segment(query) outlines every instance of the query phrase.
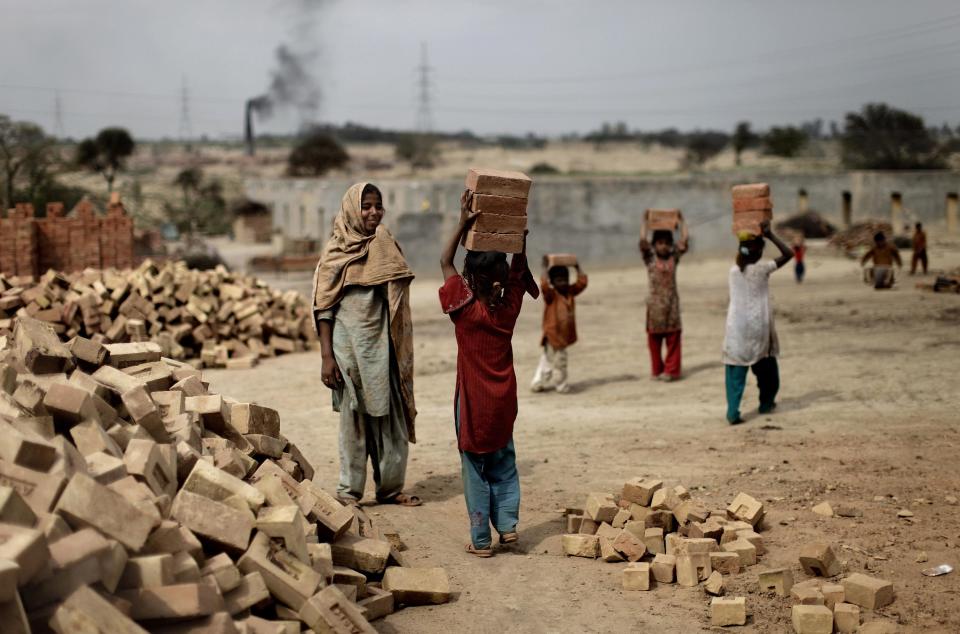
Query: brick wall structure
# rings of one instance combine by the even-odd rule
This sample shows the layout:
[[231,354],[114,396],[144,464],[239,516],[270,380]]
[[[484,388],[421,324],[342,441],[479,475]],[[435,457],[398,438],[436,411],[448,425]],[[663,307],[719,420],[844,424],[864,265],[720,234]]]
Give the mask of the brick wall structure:
[[110,268],[125,269],[133,267],[133,220],[126,212],[119,196],[113,194],[105,216],[99,214],[90,201],[85,199],[78,203],[69,215],[65,214],[63,204],[58,202],[47,203],[46,217],[36,218],[33,206],[28,203],[19,203],[9,211],[6,218],[0,218],[0,273],[12,276],[39,276],[49,269],[68,272],[91,268]]

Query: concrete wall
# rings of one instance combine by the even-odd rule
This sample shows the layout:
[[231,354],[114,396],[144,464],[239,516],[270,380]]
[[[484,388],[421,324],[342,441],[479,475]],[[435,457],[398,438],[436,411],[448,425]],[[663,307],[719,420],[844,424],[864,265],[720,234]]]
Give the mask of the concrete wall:
[[[890,192],[899,191],[903,197],[903,222],[921,221],[935,229],[945,227],[945,194],[960,190],[960,175],[949,172],[847,172],[815,174],[657,176],[653,177],[536,177],[529,205],[530,253],[533,258],[549,251],[576,252],[584,262],[596,265],[613,265],[636,261],[636,248],[643,212],[648,207],[681,207],[690,226],[692,247],[701,253],[732,249],[730,187],[737,183],[762,181],[771,184],[776,219],[786,218],[797,210],[797,191],[802,188],[809,192],[809,209],[818,211],[839,226],[843,190],[852,192],[853,220],[872,218],[891,221]],[[415,271],[432,270],[436,267],[443,238],[457,220],[462,180],[385,180],[376,182],[385,195],[386,221],[396,235]],[[350,182],[338,180],[247,180],[246,195],[271,207],[275,227],[292,238],[325,238]]]

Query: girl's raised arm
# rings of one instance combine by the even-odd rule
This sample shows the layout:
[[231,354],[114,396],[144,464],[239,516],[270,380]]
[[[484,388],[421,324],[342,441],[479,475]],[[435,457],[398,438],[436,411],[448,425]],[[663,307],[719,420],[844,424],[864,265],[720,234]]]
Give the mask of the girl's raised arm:
[[459,222],[455,230],[448,239],[441,254],[441,267],[444,281],[459,273],[454,266],[454,260],[458,246],[463,234],[468,228],[474,219],[479,213],[470,210],[470,204],[472,197],[470,190],[464,190],[461,196],[461,209]]

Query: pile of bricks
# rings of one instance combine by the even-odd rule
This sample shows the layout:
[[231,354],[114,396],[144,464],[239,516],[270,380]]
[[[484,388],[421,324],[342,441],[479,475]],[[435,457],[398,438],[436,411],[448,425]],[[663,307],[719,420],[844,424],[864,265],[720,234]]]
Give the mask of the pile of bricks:
[[772,211],[773,207],[769,185],[762,183],[738,185],[732,188],[733,218],[733,232],[736,236],[741,232],[748,232],[756,236],[761,235],[760,225],[763,221],[772,222]]
[[746,603],[744,597],[724,598],[725,576],[738,574],[742,569],[756,564],[759,556],[766,552],[760,530],[765,508],[760,502],[745,493],[739,493],[725,510],[711,510],[693,498],[683,485],[665,489],[661,480],[635,478],[625,483],[619,496],[602,493],[589,493],[584,509],[569,509],[566,518],[566,533],[561,537],[565,555],[602,559],[607,562],[631,562],[623,571],[623,590],[651,590],[652,582],[697,588],[703,582],[706,593],[715,597],[711,605],[713,625],[743,625],[746,621]]
[[344,505],[313,482],[313,468],[295,445],[282,435],[276,410],[211,394],[198,369],[163,357],[155,343],[130,343],[117,355],[92,340],[77,338],[68,348],[45,323],[27,318],[18,321],[11,341],[0,336],[0,624],[2,632],[113,633],[295,633],[307,631],[343,634],[375,631],[368,622],[393,612],[396,607],[446,602],[451,591],[443,569],[404,568],[397,534],[375,523],[359,509]]
[[471,206],[472,211],[480,212],[463,238],[463,247],[473,251],[498,251],[506,253],[520,253],[523,249],[524,236],[527,226],[527,201],[532,181],[524,173],[484,169],[470,169],[466,179],[466,188],[472,193]]
[[883,232],[888,240],[892,239],[893,231],[892,225],[888,222],[867,220],[855,224],[836,233],[829,241],[830,245],[847,251],[851,251],[859,247],[872,247],[874,243],[874,237],[876,233]]
[[810,579],[794,584],[791,570],[785,568],[761,573],[759,579],[760,591],[772,591],[781,596],[790,596],[795,602],[792,608],[792,622],[796,634],[829,634],[834,631],[841,633],[851,633],[861,631],[861,608],[872,610],[881,609],[894,601],[894,588],[891,582],[859,573],[853,573],[838,581],[830,581],[829,577],[836,577],[844,571],[830,544],[813,542],[802,549],[799,560],[801,566]]
[[253,277],[231,273],[221,267],[208,271],[189,270],[183,263],[167,263],[160,267],[148,260],[134,270],[126,271],[91,269],[68,274],[49,271],[38,279],[28,276],[0,277],[0,335],[11,332],[15,317],[31,317],[48,323],[64,341],[80,335],[101,344],[153,341],[160,345],[163,355],[178,360],[189,360],[198,367],[252,367],[263,357],[303,350],[317,345],[309,303],[296,291],[279,292]]
[[0,275],[34,277],[47,270],[79,271],[85,268],[130,268],[133,264],[133,220],[127,214],[118,196],[113,194],[105,216],[99,215],[90,201],[85,199],[78,203],[69,217],[65,216],[63,203],[56,202],[47,204],[45,218],[36,218],[33,206],[28,203],[18,203],[5,219],[0,219]]
[[[619,495],[590,492],[583,509],[566,509],[562,547],[565,555],[628,563],[622,571],[622,588],[626,591],[649,591],[657,584],[673,584],[693,588],[701,586],[711,598],[710,613],[712,626],[733,626],[747,624],[746,597],[724,597],[729,578],[755,565],[767,551],[761,534],[765,512],[762,502],[741,491],[726,508],[712,510],[693,498],[683,486],[664,488],[662,480],[637,478],[626,481]],[[791,617],[797,634],[830,634],[836,625],[836,632],[855,632],[860,625],[860,608],[879,609],[894,601],[893,584],[855,572],[837,583],[825,583],[824,579],[840,575],[844,570],[829,544],[815,543],[802,548],[798,564],[810,578],[795,585],[792,567],[779,567],[760,570],[755,577],[757,591],[795,599]]]

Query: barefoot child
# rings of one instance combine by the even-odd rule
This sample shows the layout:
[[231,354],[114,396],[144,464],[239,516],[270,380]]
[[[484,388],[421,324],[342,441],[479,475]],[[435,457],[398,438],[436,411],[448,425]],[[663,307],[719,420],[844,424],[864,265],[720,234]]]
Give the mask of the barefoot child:
[[[769,275],[784,265],[793,257],[792,250],[770,230],[769,221],[763,221],[761,228],[762,237],[743,232],[738,236],[740,241],[736,262],[729,272],[729,302],[723,352],[726,379],[727,419],[730,424],[743,423],[739,410],[749,368],[756,375],[760,394],[759,413],[770,413],[775,407],[775,398],[779,388],[778,341],[773,321],[773,309],[769,294]],[[763,237],[770,239],[780,250],[780,256],[775,260],[760,261],[765,244]]]
[[[549,266],[541,281],[541,288],[544,301],[543,330],[541,341],[543,352],[531,386],[532,392],[541,392],[553,388],[559,393],[566,393],[570,390],[567,380],[567,348],[577,341],[575,317],[575,297],[587,288],[588,280],[578,263],[574,265],[577,273],[577,281],[571,285],[569,281],[569,268],[564,265]],[[548,265],[548,260],[546,256],[543,264]]]
[[[649,290],[647,305],[646,325],[648,344],[651,360],[651,378],[655,380],[672,381],[681,377],[681,328],[680,306],[676,282],[676,268],[681,257],[687,250],[688,231],[686,223],[680,214],[681,240],[675,247],[672,231],[663,229],[653,231],[652,246],[647,240],[648,230],[645,222],[639,248],[648,270]],[[661,355],[666,344],[666,361]]]
[[486,558],[493,554],[490,524],[494,525],[502,544],[518,541],[517,526],[519,516],[520,490],[512,433],[517,413],[517,383],[513,363],[512,338],[525,290],[537,298],[539,291],[527,267],[525,252],[513,255],[508,266],[506,253],[467,251],[462,276],[454,267],[454,258],[460,239],[478,213],[470,211],[470,192],[462,194],[460,222],[446,244],[440,261],[445,281],[439,292],[441,307],[454,323],[458,348],[455,402],[455,424],[461,459],[465,501],[470,521],[471,543],[466,546],[466,552]]

